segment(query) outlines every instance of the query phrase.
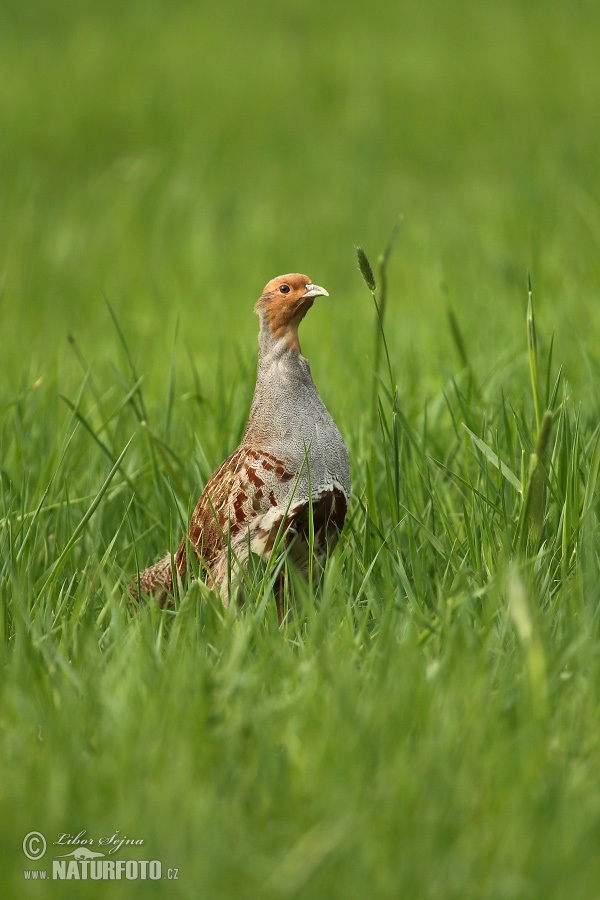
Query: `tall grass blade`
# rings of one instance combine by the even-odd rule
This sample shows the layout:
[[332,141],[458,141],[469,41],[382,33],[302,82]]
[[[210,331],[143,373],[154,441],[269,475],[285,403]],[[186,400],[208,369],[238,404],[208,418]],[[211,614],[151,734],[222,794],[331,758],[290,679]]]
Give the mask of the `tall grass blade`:
[[534,311],[532,287],[530,274],[528,272],[528,292],[527,315],[527,335],[530,375],[535,414],[536,432],[536,438],[539,433],[540,427],[540,405],[539,390],[538,367],[538,355],[537,340]]
[[495,468],[499,470],[506,480],[514,487],[517,492],[521,493],[522,489],[521,482],[508,466],[499,457],[482,439],[478,437],[463,423],[464,428],[475,445],[483,454]]
[[112,480],[119,469],[133,439],[133,435],[127,443],[110,471],[92,503],[84,515],[57,559],[52,566],[50,571],[40,589],[36,591],[38,600],[56,580],[68,558],[73,547],[102,500]]

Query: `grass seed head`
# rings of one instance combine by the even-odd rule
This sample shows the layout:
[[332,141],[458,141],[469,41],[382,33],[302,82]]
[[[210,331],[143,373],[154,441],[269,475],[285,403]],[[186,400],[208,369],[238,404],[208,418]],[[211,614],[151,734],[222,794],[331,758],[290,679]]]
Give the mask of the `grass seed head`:
[[376,289],[376,283],[372,268],[367,256],[363,248],[358,245],[356,249],[358,266],[362,276],[370,291],[375,293]]

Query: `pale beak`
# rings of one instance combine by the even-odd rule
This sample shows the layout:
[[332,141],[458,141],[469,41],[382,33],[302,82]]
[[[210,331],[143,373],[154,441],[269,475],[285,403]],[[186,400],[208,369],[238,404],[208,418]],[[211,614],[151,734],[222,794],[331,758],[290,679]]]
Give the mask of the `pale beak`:
[[323,296],[329,296],[328,291],[322,287],[309,283],[306,287],[306,291],[302,297],[304,299],[312,297]]

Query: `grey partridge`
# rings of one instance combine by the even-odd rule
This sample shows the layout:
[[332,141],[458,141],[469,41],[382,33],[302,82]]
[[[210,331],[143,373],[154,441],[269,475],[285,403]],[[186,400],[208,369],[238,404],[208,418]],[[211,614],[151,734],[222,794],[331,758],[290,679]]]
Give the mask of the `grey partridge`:
[[[312,527],[316,574],[336,542],[345,520],[351,485],[349,461],[345,443],[316,389],[307,359],[301,353],[297,327],[317,297],[329,294],[303,274],[287,274],[269,281],[254,308],[260,320],[257,380],[247,423],[240,446],[217,469],[206,484],[190,520],[188,536],[182,540],[172,561],[182,577],[190,573],[188,548],[192,549],[208,583],[219,593],[225,606],[251,553],[267,559],[281,538],[296,566],[306,574],[309,569],[309,533]],[[139,590],[164,603],[175,591],[170,554],[141,573],[136,583],[129,588],[136,598]],[[277,601],[282,616],[281,598]]]

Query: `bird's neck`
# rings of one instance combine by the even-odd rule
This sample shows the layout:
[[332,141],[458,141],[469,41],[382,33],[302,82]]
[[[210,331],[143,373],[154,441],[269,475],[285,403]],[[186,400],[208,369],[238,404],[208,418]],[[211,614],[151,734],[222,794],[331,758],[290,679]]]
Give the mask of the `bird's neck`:
[[257,372],[257,388],[261,382],[274,383],[292,381],[299,379],[305,381],[308,374],[310,378],[310,368],[308,362],[302,354],[298,337],[298,323],[291,323],[286,329],[274,334],[266,322],[261,322],[259,337],[258,365]]
[[245,435],[246,439],[258,441],[268,441],[282,416],[289,418],[293,410],[301,411],[302,404],[309,402],[317,394],[312,377],[308,360],[301,354],[300,349],[291,349],[285,334],[277,338],[270,329],[261,325],[256,384]]
[[290,356],[295,356],[300,355],[301,350],[298,338],[297,328],[291,333],[288,331],[276,337],[268,327],[261,327],[258,342],[258,356],[259,366],[262,364],[269,364],[276,360]]
[[289,307],[280,305],[261,306],[257,307],[260,320],[259,345],[259,355],[267,356],[274,352],[286,349],[292,353],[301,354],[298,332],[298,326],[314,302],[312,298],[308,298],[299,305]]

